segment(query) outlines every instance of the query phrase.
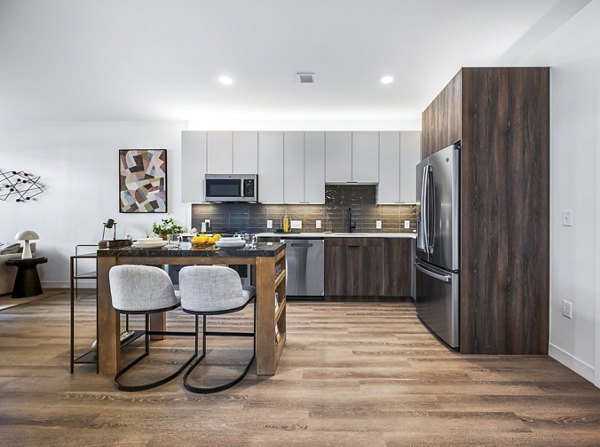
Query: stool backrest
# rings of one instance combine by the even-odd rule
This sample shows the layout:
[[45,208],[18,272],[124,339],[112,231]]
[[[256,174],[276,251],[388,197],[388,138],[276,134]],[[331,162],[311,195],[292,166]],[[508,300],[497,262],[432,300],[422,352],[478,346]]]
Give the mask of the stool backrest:
[[217,312],[235,309],[245,304],[248,300],[244,295],[240,277],[236,271],[228,267],[218,266],[186,266],[179,271],[179,285],[182,309],[194,312]]
[[111,268],[109,272],[109,280],[113,306],[116,310],[135,312],[154,311],[171,308],[179,303],[175,295],[173,285],[169,276],[164,270],[156,267],[140,265],[119,265]]

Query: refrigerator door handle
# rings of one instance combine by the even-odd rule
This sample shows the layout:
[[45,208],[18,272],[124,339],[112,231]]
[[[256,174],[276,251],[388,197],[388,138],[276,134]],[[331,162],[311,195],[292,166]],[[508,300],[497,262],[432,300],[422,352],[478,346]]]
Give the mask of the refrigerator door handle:
[[424,245],[423,247],[427,253],[429,252],[428,229],[428,222],[427,215],[428,203],[427,205],[428,197],[428,189],[427,187],[428,183],[428,179],[429,165],[426,165],[423,170],[422,175],[421,200],[421,211],[422,221],[424,240]]
[[442,275],[427,269],[423,267],[420,264],[416,263],[415,264],[416,269],[425,274],[433,278],[446,283],[451,283],[452,277],[451,275]]
[[428,230],[427,239],[428,244],[427,249],[428,253],[433,253],[435,237],[434,236],[435,225],[430,226],[430,222],[435,222],[435,191],[433,179],[434,172],[433,170],[433,166],[430,165],[428,168],[427,187],[428,192],[427,194],[428,202],[428,207],[432,205],[427,214],[428,219],[427,232]]

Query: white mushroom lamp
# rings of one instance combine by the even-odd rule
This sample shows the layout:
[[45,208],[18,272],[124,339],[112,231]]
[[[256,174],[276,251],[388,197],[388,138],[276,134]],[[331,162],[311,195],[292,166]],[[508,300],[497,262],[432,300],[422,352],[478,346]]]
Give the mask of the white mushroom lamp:
[[17,240],[24,241],[24,245],[21,259],[28,259],[32,258],[32,255],[30,245],[30,240],[39,240],[39,235],[35,231],[31,230],[25,230],[16,234],[15,239]]

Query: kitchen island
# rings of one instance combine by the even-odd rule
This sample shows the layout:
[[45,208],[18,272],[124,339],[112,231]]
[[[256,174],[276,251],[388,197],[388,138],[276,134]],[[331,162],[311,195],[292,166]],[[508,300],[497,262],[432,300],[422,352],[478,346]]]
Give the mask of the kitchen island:
[[[141,248],[129,247],[117,249],[102,249],[97,251],[97,277],[98,299],[97,303],[98,361],[98,369],[101,374],[116,374],[120,364],[120,336],[121,332],[119,315],[112,305],[108,275],[111,267],[124,264],[163,265],[252,265],[254,282],[256,289],[256,371],[258,375],[274,375],[285,343],[286,334],[285,263],[285,247],[279,243],[258,243],[255,248],[229,249],[199,249]],[[164,330],[166,326],[165,314],[156,314],[151,317],[151,327],[155,330]],[[278,294],[278,304],[276,310],[274,299],[276,290]],[[277,325],[279,336],[275,335]]]

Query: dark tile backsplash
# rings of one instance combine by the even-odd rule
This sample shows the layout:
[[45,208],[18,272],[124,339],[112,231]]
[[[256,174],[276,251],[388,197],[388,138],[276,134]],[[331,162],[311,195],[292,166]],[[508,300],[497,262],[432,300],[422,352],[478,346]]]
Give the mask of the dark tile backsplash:
[[[234,203],[212,204],[197,204],[192,206],[192,226],[199,230],[204,219],[211,219],[211,231],[226,233],[243,232],[254,233],[274,231],[282,226],[282,220],[285,215],[294,220],[302,220],[301,232],[321,232],[325,231],[344,232],[348,207],[352,209],[352,220],[356,225],[355,232],[416,232],[416,205],[376,205],[376,186],[354,185],[326,185],[324,205],[271,205]],[[382,220],[382,230],[376,230],[376,220]],[[267,219],[273,220],[273,229],[267,229]],[[321,220],[322,228],[316,229],[315,220]],[[410,221],[410,229],[404,229],[404,220]]]

